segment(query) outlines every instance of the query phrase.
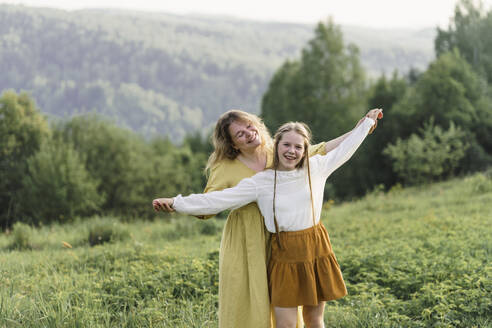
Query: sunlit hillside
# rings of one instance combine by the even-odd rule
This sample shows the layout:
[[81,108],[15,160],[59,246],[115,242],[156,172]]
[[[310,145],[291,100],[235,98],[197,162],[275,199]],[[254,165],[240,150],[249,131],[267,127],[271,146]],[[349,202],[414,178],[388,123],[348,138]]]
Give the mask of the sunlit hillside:
[[[29,90],[43,112],[54,118],[67,118],[89,112],[97,112],[145,136],[166,135],[179,142],[186,133],[209,128],[221,113],[230,108],[240,108],[259,114],[261,98],[275,70],[288,58],[298,58],[301,50],[313,36],[314,26],[250,21],[219,17],[169,15],[110,10],[87,10],[70,12],[60,10],[0,5],[0,89]],[[375,76],[385,72],[390,74],[395,70],[406,73],[412,66],[424,71],[433,56],[434,29],[422,30],[381,30],[358,27],[342,27],[346,42],[356,44],[360,49],[361,60],[369,76]]]

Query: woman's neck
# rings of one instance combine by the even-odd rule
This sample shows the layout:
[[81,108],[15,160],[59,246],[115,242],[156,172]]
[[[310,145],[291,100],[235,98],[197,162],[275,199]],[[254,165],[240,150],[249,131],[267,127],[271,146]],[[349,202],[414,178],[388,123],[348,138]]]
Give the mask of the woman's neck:
[[253,170],[257,172],[263,171],[265,168],[267,163],[267,159],[266,152],[260,147],[258,147],[253,150],[248,152],[246,151],[241,151],[237,158],[244,164]]

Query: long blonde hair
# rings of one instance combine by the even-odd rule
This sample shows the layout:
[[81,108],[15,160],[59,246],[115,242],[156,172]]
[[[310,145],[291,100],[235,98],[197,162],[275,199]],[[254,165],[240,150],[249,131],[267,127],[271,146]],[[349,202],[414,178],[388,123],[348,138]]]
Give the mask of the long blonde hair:
[[229,131],[229,127],[232,123],[237,121],[249,123],[255,126],[258,130],[261,141],[260,148],[271,151],[273,142],[269,132],[262,120],[258,116],[239,110],[234,109],[226,112],[219,118],[216,124],[212,138],[214,149],[213,153],[210,155],[205,168],[205,172],[208,173],[211,168],[223,159],[228,159],[233,160],[240,154],[240,150],[236,149]]

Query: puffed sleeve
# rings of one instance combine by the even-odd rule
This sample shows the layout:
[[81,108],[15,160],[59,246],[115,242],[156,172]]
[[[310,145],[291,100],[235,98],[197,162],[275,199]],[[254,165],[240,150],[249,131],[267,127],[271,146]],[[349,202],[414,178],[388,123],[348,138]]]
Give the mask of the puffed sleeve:
[[217,213],[227,209],[235,209],[257,200],[257,190],[255,181],[251,178],[246,178],[234,187],[225,189],[218,191],[213,191],[202,194],[194,194],[184,197],[179,195],[174,198],[173,206],[176,211],[187,214],[196,215],[204,215]]
[[313,162],[317,164],[320,173],[327,177],[334,171],[347,161],[348,161],[365,139],[371,127],[375,124],[374,120],[366,117],[362,124],[352,131],[348,137],[340,143],[340,145],[323,156],[314,156],[317,158],[313,158]]

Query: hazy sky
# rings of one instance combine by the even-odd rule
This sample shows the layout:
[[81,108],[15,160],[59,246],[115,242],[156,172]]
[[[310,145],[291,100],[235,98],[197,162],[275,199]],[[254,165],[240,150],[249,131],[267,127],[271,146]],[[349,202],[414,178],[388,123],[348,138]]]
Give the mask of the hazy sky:
[[[375,27],[412,27],[419,28],[424,27],[447,26],[449,19],[453,14],[456,0],[303,0],[299,1],[277,0],[138,0],[0,0],[0,3],[23,4],[31,6],[56,7],[69,10],[87,8],[118,8],[183,14],[190,13],[227,15],[237,17],[260,20],[294,22],[305,23],[314,23],[332,16],[337,24],[345,24]],[[492,6],[492,0],[484,0],[485,7],[489,10]]]

